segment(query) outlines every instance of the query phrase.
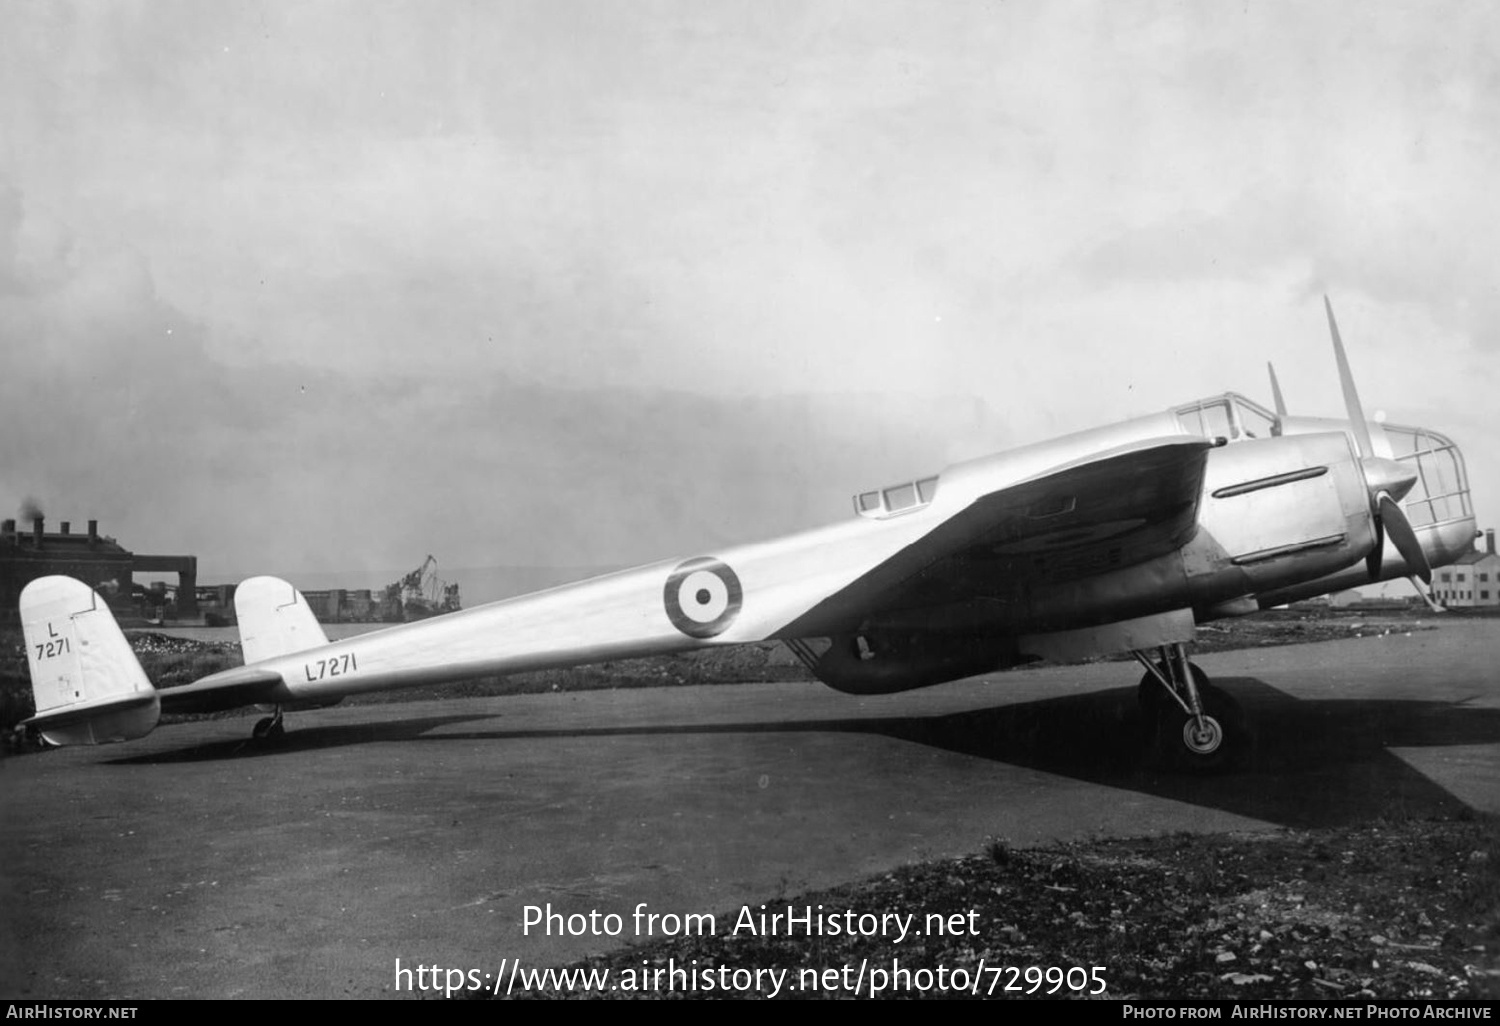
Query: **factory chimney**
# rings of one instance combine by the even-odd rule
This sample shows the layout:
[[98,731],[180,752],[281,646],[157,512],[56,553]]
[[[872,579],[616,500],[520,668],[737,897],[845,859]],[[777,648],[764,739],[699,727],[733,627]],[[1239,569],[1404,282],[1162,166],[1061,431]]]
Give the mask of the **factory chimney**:
[[91,547],[97,543],[98,539],[98,522],[95,518],[88,521],[88,542]]
[[16,520],[7,518],[2,522],[0,522],[0,536],[8,537],[16,534]]
[[1485,533],[1487,554],[1495,554],[1496,550],[1495,545],[1495,529],[1487,529]]
[[44,518],[41,516],[36,516],[33,521],[33,528],[34,544],[37,549],[41,548],[43,543],[44,527]]
[[60,521],[60,532],[62,535],[66,535],[70,534],[70,521]]

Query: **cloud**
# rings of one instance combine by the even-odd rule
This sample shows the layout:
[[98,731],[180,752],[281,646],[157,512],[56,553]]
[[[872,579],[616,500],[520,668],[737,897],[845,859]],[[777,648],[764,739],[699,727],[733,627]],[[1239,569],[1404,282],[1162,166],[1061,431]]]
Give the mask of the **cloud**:
[[[1484,239],[1461,222],[1476,211],[1419,207],[1409,201],[1392,201],[1371,210],[1356,197],[1339,196],[1320,190],[1292,191],[1264,188],[1244,193],[1217,213],[1190,212],[1118,233],[1079,258],[1071,268],[1085,287],[1126,287],[1133,283],[1192,282],[1196,281],[1271,282],[1292,274],[1303,296],[1359,292],[1375,303],[1419,306],[1436,324],[1461,335],[1469,345],[1488,350],[1500,349],[1500,284],[1489,271]],[[1495,206],[1486,196],[1478,205]]]
[[[335,570],[400,566],[435,548],[449,565],[530,564],[591,565],[643,561],[793,530],[845,515],[848,492],[939,469],[958,439],[962,455],[978,455],[998,432],[983,405],[874,394],[709,396],[632,386],[562,387],[495,375],[462,375],[440,360],[429,372],[377,373],[355,361],[342,372],[285,362],[226,363],[210,354],[209,331],[160,297],[145,257],[126,248],[98,249],[72,238],[61,249],[38,251],[13,217],[1,242],[37,273],[10,277],[18,286],[0,300],[0,332],[23,340],[0,383],[0,444],[10,486],[36,494],[61,516],[99,519],[128,545],[143,551],[190,551],[228,572],[247,573],[272,567]],[[48,225],[45,235],[68,236],[64,226]]]

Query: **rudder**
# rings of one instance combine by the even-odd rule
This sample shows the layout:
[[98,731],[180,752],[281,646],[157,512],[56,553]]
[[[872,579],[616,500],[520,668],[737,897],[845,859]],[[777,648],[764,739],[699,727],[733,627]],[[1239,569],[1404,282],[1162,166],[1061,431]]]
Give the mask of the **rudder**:
[[98,744],[130,740],[151,732],[160,716],[160,700],[105,602],[88,585],[63,575],[36,578],[23,589],[19,604],[37,714],[20,725],[37,729],[52,744]]
[[261,576],[247,579],[237,587],[234,600],[244,661],[246,665],[328,644],[328,639],[303,595],[290,583],[275,577]]

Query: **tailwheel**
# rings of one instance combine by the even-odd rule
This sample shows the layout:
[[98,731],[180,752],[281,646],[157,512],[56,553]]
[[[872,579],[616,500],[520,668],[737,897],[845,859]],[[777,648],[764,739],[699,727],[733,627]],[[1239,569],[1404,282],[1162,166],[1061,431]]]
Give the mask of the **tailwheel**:
[[281,738],[285,732],[282,710],[277,706],[272,716],[265,717],[257,722],[253,730],[253,737],[257,740],[275,740]]

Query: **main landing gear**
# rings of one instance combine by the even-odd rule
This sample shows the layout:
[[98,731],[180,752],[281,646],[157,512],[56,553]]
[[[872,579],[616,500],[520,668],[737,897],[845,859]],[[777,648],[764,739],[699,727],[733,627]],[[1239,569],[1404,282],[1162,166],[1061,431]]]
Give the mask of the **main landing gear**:
[[253,738],[257,740],[275,740],[281,738],[285,732],[282,708],[278,705],[273,707],[273,714],[258,721],[253,729]]
[[1189,662],[1182,643],[1159,646],[1154,656],[1140,649],[1131,652],[1146,670],[1138,688],[1138,700],[1145,725],[1148,750],[1160,764],[1172,768],[1200,771],[1224,771],[1245,754],[1248,739],[1241,710],[1233,697],[1209,683],[1207,675],[1197,666]]

